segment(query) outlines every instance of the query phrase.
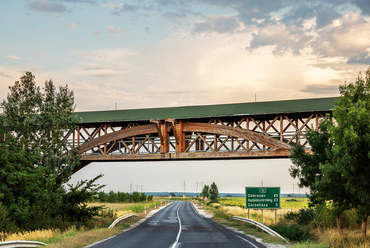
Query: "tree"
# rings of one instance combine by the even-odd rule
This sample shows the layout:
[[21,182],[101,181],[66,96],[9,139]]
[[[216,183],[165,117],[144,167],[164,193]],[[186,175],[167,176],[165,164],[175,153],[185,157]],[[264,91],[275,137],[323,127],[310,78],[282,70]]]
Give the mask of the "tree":
[[[74,167],[79,164],[79,156],[75,150],[69,151],[64,138],[65,133],[74,129],[77,123],[72,114],[75,108],[73,92],[69,90],[68,86],[60,87],[58,92],[51,80],[45,82],[45,86],[41,89],[36,85],[35,78],[31,72],[26,72],[10,89],[6,99],[0,103],[2,114],[0,118],[0,175],[0,201],[14,222],[20,230],[31,230],[43,228],[56,227],[63,224],[63,220],[69,220],[65,208],[72,204],[74,209],[79,206],[81,200],[86,199],[87,192],[94,192],[95,187],[93,183],[97,178],[89,181],[85,181],[76,188],[70,188],[69,193],[63,186],[70,178]],[[81,212],[90,210],[86,208]]]
[[322,172],[319,165],[327,162],[326,161],[330,160],[331,155],[330,155],[333,144],[330,138],[329,127],[330,129],[330,117],[328,117],[319,124],[319,129],[317,130],[311,129],[307,130],[306,135],[307,140],[311,147],[311,153],[307,152],[304,147],[300,144],[298,138],[295,146],[292,146],[289,157],[293,164],[290,168],[290,175],[294,178],[299,178],[299,187],[306,187],[310,188],[310,193],[309,197],[311,206],[323,203],[325,199],[316,188],[316,183],[322,179]]
[[132,193],[132,201],[135,202],[140,202],[140,193],[135,191]]
[[293,164],[290,171],[292,176],[300,178],[300,186],[307,186],[311,188],[311,202],[316,203],[328,201],[332,202],[336,214],[338,229],[341,234],[340,221],[340,215],[344,210],[352,207],[356,207],[362,216],[362,237],[366,242],[366,234],[368,214],[370,205],[370,167],[370,66],[363,77],[360,73],[355,83],[340,86],[340,95],[339,102],[335,103],[333,110],[333,120],[327,117],[324,121],[320,123],[319,130],[311,130],[307,132],[307,138],[311,146],[312,155],[305,152],[303,148],[299,145],[292,148],[291,157]]
[[347,180],[346,187],[355,196],[356,204],[362,214],[362,238],[366,241],[367,220],[370,207],[370,124],[370,66],[365,74],[364,78],[360,72],[355,82],[347,85],[340,86],[340,92],[341,96],[333,111],[333,115],[336,121],[336,125],[332,125],[331,132],[335,145],[333,149],[333,158],[336,164],[340,169],[343,175]]
[[333,140],[331,136],[330,130],[334,124],[330,116],[326,116],[326,118],[320,122],[318,130],[311,129],[306,132],[306,136],[311,148],[311,153],[305,151],[305,149],[297,141],[297,145],[292,148],[290,158],[293,164],[290,169],[291,176],[300,180],[299,187],[310,187],[310,193],[309,197],[311,206],[326,204],[326,201],[331,201],[337,221],[338,232],[343,236],[343,232],[341,226],[341,214],[347,209],[351,208],[351,201],[352,197],[346,187],[346,179],[343,178],[340,170],[333,161],[333,157],[332,150],[334,146]]
[[103,203],[104,202],[108,202],[108,198],[107,194],[103,191],[100,191],[98,194],[99,202]]
[[217,200],[219,197],[219,193],[217,185],[216,185],[214,181],[211,185],[209,190],[210,198],[213,201],[217,201]]
[[209,186],[208,185],[204,185],[203,189],[201,193],[201,196],[206,197],[208,198],[209,196]]
[[147,196],[143,191],[140,195],[140,201],[146,201],[147,200]]
[[14,142],[28,153],[36,149],[40,152],[37,161],[37,165],[48,168],[48,173],[55,178],[57,186],[67,182],[74,167],[79,164],[79,158],[76,152],[69,152],[66,143],[63,138],[66,131],[73,130],[78,121],[74,119],[72,114],[75,108],[73,92],[68,89],[68,86],[62,87],[57,91],[52,81],[46,81],[42,91],[36,84],[34,75],[30,72],[26,72],[20,79],[22,81],[16,81],[14,85],[9,87],[10,91],[6,99],[1,104],[4,118],[6,122],[6,130],[7,139],[12,138]]

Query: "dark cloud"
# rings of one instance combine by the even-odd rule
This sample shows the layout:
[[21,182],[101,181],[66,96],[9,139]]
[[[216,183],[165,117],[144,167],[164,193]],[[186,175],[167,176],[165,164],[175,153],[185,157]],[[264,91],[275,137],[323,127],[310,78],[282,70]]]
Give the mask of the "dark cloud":
[[95,0],[53,0],[55,1],[64,2],[79,3],[84,3],[95,4],[93,5],[97,4],[97,1]]
[[301,92],[309,93],[322,94],[339,94],[339,87],[338,85],[326,84],[314,85],[316,84],[310,84],[312,85],[307,85],[305,89],[301,90]]
[[360,9],[362,14],[368,16],[370,16],[370,1],[368,0],[355,0],[353,1],[356,6]]
[[253,38],[250,45],[247,49],[252,49],[265,46],[274,46],[273,53],[281,55],[287,53],[299,54],[301,49],[308,45],[312,38],[297,27],[287,26],[281,23],[275,23],[277,24],[267,26],[259,29],[257,33],[253,33],[252,36]]
[[151,29],[148,27],[144,27],[144,31],[145,33],[150,35],[154,33],[151,32]]
[[302,23],[306,20],[314,17],[316,12],[314,7],[309,5],[310,4],[303,3],[305,4],[299,4],[293,5],[290,9],[284,16],[281,21],[286,24],[293,25],[302,25]]
[[361,64],[370,65],[370,53],[368,52],[365,52],[361,53],[357,56],[356,56],[349,58],[348,62],[346,63],[351,64]]
[[318,10],[316,16],[316,28],[319,29],[331,24],[332,24],[333,20],[340,18],[342,16],[333,8],[322,8]]
[[25,6],[34,11],[46,13],[63,13],[68,11],[68,8],[62,4],[45,0],[39,0],[41,1],[37,1],[27,2]]
[[200,22],[194,24],[194,26],[192,32],[196,34],[197,33],[209,33],[213,32],[220,33],[232,33],[240,29],[241,25],[237,17],[233,16],[215,16],[213,17],[208,17],[204,20]]
[[242,22],[246,24],[250,24],[255,22],[255,19],[260,19],[269,18],[271,12],[275,12],[280,10],[288,6],[290,6],[296,2],[295,0],[281,0],[277,1],[263,0],[193,0],[193,2],[206,4],[216,6],[227,9],[233,9],[239,13],[239,17]]
[[114,8],[112,13],[115,15],[119,15],[127,13],[137,13],[140,11],[148,11],[153,10],[153,7],[150,5],[145,5],[127,4],[123,4],[119,6],[117,6]]

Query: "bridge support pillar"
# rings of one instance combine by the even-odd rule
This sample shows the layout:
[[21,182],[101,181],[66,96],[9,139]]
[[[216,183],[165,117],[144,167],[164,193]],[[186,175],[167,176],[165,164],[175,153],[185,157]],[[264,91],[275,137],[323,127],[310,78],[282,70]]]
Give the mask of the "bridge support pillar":
[[156,124],[156,126],[160,140],[160,154],[169,153],[169,135],[168,133],[170,129],[170,124],[160,120],[151,120],[151,122]]
[[171,123],[172,127],[172,131],[173,131],[176,142],[176,153],[180,153],[185,151],[185,134],[183,131],[183,123],[181,120],[177,120],[169,118],[168,119],[167,117],[166,122]]

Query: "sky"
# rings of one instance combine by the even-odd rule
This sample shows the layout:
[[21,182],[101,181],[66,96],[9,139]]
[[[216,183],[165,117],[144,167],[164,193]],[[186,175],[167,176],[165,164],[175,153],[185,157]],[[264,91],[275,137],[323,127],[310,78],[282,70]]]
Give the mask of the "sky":
[[[76,111],[123,109],[218,104],[256,101],[266,101],[338,96],[338,85],[354,81],[360,71],[364,72],[370,64],[370,2],[366,0],[312,0],[308,1],[292,0],[266,1],[258,0],[147,0],[118,1],[112,0],[0,0],[0,101],[6,97],[9,86],[19,79],[25,71],[31,71],[41,87],[46,80],[52,79],[56,85],[68,85],[75,95]],[[226,168],[220,168],[219,173],[225,172]],[[266,164],[274,164],[270,159]]]

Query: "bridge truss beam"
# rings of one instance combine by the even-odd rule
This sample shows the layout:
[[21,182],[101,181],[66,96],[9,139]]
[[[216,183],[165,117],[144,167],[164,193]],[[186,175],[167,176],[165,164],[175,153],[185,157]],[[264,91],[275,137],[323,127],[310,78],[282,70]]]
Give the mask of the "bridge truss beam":
[[77,130],[68,132],[65,138],[71,149],[79,149],[83,163],[82,166],[90,162],[97,161],[171,160],[176,159],[219,159],[242,158],[265,158],[288,157],[290,146],[298,141],[304,148],[309,148],[305,133],[308,129],[317,129],[319,121],[326,114],[331,112],[320,112],[290,113],[262,115],[243,115],[190,119],[175,119],[155,120],[128,122],[83,123],[78,126]]

